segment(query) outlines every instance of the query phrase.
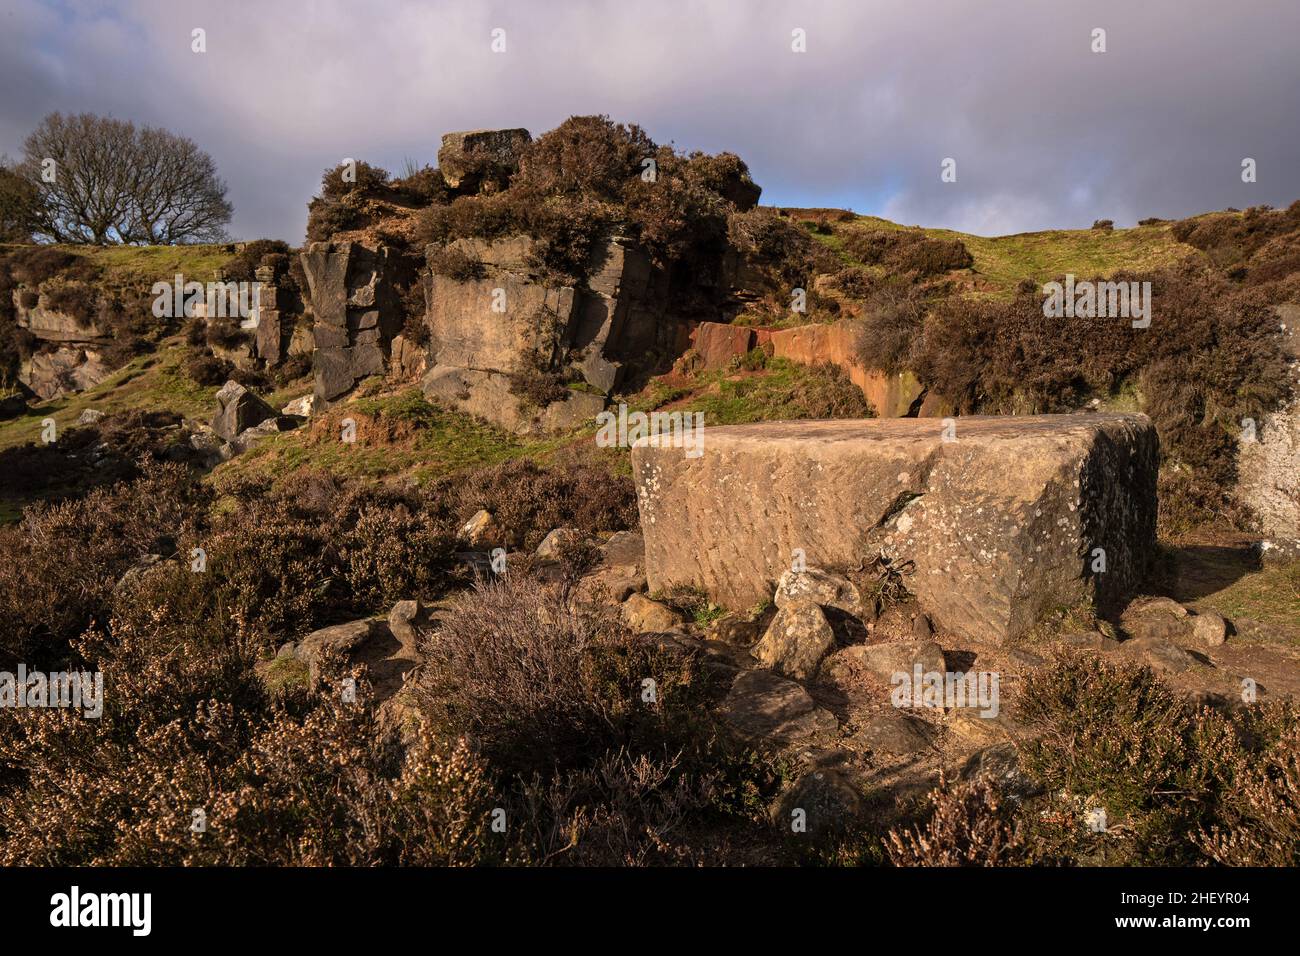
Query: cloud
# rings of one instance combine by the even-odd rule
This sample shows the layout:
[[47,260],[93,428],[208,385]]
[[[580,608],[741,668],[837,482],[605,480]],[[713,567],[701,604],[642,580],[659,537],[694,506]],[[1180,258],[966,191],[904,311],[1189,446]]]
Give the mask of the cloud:
[[[0,151],[17,156],[26,133],[50,110],[98,112],[164,126],[192,137],[215,157],[236,208],[232,234],[302,240],[306,205],[325,167],[354,156],[397,170],[406,158],[433,163],[441,133],[467,127],[526,126],[536,135],[572,114],[601,113],[645,126],[654,138],[682,149],[734,150],[748,161],[768,203],[843,206],[911,222],[991,233],[1089,225],[1099,217],[1125,225],[1144,215],[1174,217],[1231,205],[1286,204],[1300,196],[1300,132],[1292,120],[1300,71],[1292,40],[1300,26],[1300,8],[1288,0],[1181,0],[969,3],[950,0],[655,1],[435,2],[121,0],[117,3],[21,1],[0,11]],[[1249,155],[1260,164],[1257,184],[1240,183],[1240,161]],[[947,156],[958,160],[958,182],[941,183],[938,164]],[[792,53],[789,39],[796,26],[807,31],[807,53]],[[192,53],[189,38],[196,27],[207,31],[207,53]],[[1091,30],[1107,30],[1107,53],[1091,53]],[[506,30],[507,52],[490,51],[491,30]]]

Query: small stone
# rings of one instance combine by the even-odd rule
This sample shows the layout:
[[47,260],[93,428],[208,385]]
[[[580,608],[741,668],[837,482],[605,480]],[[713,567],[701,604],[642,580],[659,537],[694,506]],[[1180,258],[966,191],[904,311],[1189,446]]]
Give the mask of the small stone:
[[1228,622],[1220,615],[1212,611],[1206,611],[1196,615],[1192,620],[1192,628],[1194,637],[1202,643],[1208,646],[1219,646],[1226,642],[1228,634]]
[[470,548],[477,550],[485,549],[500,544],[501,535],[491,514],[485,510],[479,510],[461,528],[457,538]]
[[1130,638],[1121,645],[1121,649],[1131,657],[1159,671],[1174,673],[1190,670],[1201,661],[1190,652],[1168,640],[1152,636]]
[[88,408],[81,413],[76,422],[77,426],[84,426],[92,424],[103,418],[105,413],[99,410]]
[[929,641],[932,637],[934,632],[933,627],[928,617],[923,613],[918,612],[913,619],[912,626],[913,636],[920,641]]
[[913,674],[917,665],[921,667],[922,673],[946,673],[946,662],[942,650],[936,642],[922,642],[885,643],[869,645],[860,645],[848,648],[846,652],[852,652],[851,659],[865,667],[875,678],[888,685],[896,673]]
[[795,834],[807,834],[815,837],[843,831],[850,826],[861,810],[861,796],[839,770],[825,768],[810,771],[778,797],[769,810],[770,818],[775,825]]
[[535,553],[537,557],[546,560],[558,560],[565,549],[581,540],[582,536],[581,532],[572,528],[557,528],[549,532],[538,546]]

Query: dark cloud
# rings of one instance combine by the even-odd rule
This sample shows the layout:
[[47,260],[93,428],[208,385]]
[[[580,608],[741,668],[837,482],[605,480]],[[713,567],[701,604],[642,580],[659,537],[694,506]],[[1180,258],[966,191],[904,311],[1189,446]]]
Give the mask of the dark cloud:
[[[748,161],[768,203],[848,206],[907,222],[992,233],[1088,225],[1098,217],[1128,224],[1143,216],[1175,217],[1224,206],[1284,205],[1300,196],[1300,131],[1293,120],[1300,92],[1300,7],[1291,0],[1130,0],[961,2],[953,0],[779,2],[575,0],[571,2],[363,2],[359,0],[20,2],[0,11],[0,152],[18,155],[24,135],[48,110],[89,111],[160,125],[191,136],[214,156],[236,208],[232,234],[301,240],[307,202],[324,167],[355,156],[398,170],[405,159],[432,163],[442,131],[522,124],[537,134],[574,113],[609,113],[683,149],[734,150]],[[1242,157],[1258,160],[1259,182],[1240,182]],[[1107,30],[1107,53],[1090,52],[1091,30]],[[944,157],[957,160],[957,183],[939,181]],[[792,29],[807,31],[807,53],[790,51]],[[491,53],[490,33],[505,28],[507,53]],[[192,29],[207,30],[207,53],[192,53]]]

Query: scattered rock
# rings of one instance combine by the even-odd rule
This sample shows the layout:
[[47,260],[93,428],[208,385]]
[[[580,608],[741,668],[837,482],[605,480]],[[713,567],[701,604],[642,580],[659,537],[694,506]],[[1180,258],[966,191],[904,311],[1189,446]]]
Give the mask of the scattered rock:
[[907,755],[922,752],[931,748],[936,735],[935,729],[928,723],[914,716],[891,709],[873,716],[868,722],[853,738],[854,743],[866,749],[898,755]]
[[401,640],[384,619],[368,618],[322,628],[305,636],[295,649],[295,656],[308,665],[310,681],[315,682],[321,675],[322,657],[330,650],[341,654],[350,666],[364,665],[373,689],[375,701],[380,704],[392,697],[401,687],[407,674],[418,662],[414,643]]
[[1227,621],[1220,615],[1212,611],[1204,611],[1192,618],[1192,629],[1193,635],[1198,641],[1207,646],[1218,646],[1224,644],[1227,639],[1229,626]]
[[840,771],[828,768],[809,771],[778,797],[769,810],[770,817],[776,826],[792,833],[797,837],[803,835],[817,837],[846,830],[861,811],[861,796]]
[[1134,659],[1150,666],[1158,671],[1176,673],[1189,670],[1202,661],[1189,651],[1166,639],[1155,636],[1133,637],[1119,645],[1123,652]]
[[1004,793],[1019,800],[1034,795],[1042,789],[1021,769],[1018,749],[1012,743],[1002,743],[977,751],[968,758],[959,770],[959,780],[966,781],[982,778],[987,778]]
[[427,611],[418,599],[398,601],[389,613],[388,624],[390,630],[399,643],[414,649],[417,641],[417,627],[427,623]]
[[797,683],[767,670],[751,670],[738,675],[719,710],[722,720],[743,736],[753,739],[770,739],[786,745],[797,745],[834,734],[839,724],[830,712],[818,707],[805,689]]
[[717,619],[712,626],[713,632],[719,640],[734,646],[750,648],[760,640],[765,631],[762,620],[731,612]]
[[917,665],[921,667],[922,673],[945,673],[947,668],[942,649],[936,642],[900,642],[853,646],[839,653],[846,659],[863,667],[874,677],[882,683],[889,684],[894,674],[902,672],[912,675]]
[[807,680],[815,674],[821,661],[834,646],[834,632],[821,607],[810,600],[793,600],[787,596],[785,605],[780,607],[761,640],[752,650],[752,655],[765,666],[770,667],[785,675]]
[[473,549],[485,549],[501,543],[502,535],[492,515],[487,510],[479,510],[462,526],[458,534],[458,539],[464,544]]
[[535,552],[536,557],[545,560],[558,560],[565,549],[579,542],[583,536],[579,530],[571,528],[556,528],[549,532],[538,546]]
[[216,399],[218,407],[213,419],[211,427],[216,434],[227,441],[233,441],[247,430],[274,416],[275,412],[261,399],[236,381],[230,380],[217,392]]
[[1088,649],[1100,651],[1116,651],[1120,649],[1120,642],[1097,631],[1087,631],[1071,633],[1060,636],[1059,642],[1067,646],[1080,649]]
[[607,540],[602,548],[603,563],[609,568],[624,568],[643,569],[645,548],[643,537],[639,532],[624,531],[616,533]]
[[289,402],[281,410],[282,414],[308,418],[315,412],[316,398],[312,393]]
[[977,707],[955,707],[949,714],[947,724],[952,734],[966,743],[982,747],[1013,741],[1024,732],[1023,728],[1013,720],[1005,709],[1000,709],[996,715],[984,716],[982,711]]
[[679,631],[685,622],[681,614],[664,604],[646,597],[638,593],[634,593],[622,604],[622,615],[625,622],[636,633]]
[[792,602],[812,602],[825,607],[835,607],[857,617],[863,616],[863,607],[858,588],[844,577],[814,568],[810,568],[800,571],[786,570],[778,580],[774,601],[778,609]]

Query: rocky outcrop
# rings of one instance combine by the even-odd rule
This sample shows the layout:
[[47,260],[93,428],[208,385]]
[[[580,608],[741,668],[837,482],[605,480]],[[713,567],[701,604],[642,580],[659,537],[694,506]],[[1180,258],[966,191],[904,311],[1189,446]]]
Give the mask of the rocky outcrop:
[[997,642],[1025,633],[1049,609],[1090,599],[1107,606],[1132,589],[1155,550],[1157,442],[1154,426],[1142,415],[1052,415],[1048,416],[960,418],[951,432],[933,420],[913,419],[772,423],[704,429],[703,456],[688,457],[681,449],[643,439],[632,450],[650,589],[696,586],[721,605],[743,609],[767,598],[795,555],[823,569],[857,569],[880,555],[938,627],[973,639]]
[[859,332],[846,323],[814,324],[770,332],[770,338],[774,356],[803,364],[831,363],[844,369],[850,379],[861,389],[879,417],[888,418],[915,414],[914,409],[924,396],[924,388],[911,372],[891,373],[863,367],[857,357]]
[[361,378],[385,372],[393,338],[400,332],[404,319],[396,288],[402,270],[395,253],[384,246],[374,250],[355,241],[311,243],[301,255],[312,307],[315,316],[313,366],[318,400],[329,401],[349,391]]
[[[458,278],[431,271],[424,277],[432,366],[422,381],[426,395],[516,431],[559,430],[590,420],[605,407],[606,397],[632,377],[658,370],[685,349],[688,324],[667,314],[667,277],[634,242],[614,236],[597,248],[584,286],[553,286],[534,262],[534,241],[523,236],[494,241],[458,240],[448,248],[479,266],[478,278]],[[512,389],[511,377],[531,364],[537,370],[581,381],[565,399],[543,408],[531,406]]]
[[111,372],[102,351],[112,340],[111,331],[94,320],[84,321],[51,307],[48,296],[21,285],[12,292],[17,326],[27,330],[39,344],[38,349],[20,365],[19,380],[41,400],[52,399],[91,388],[101,383]]
[[56,398],[95,387],[105,380],[112,372],[99,349],[78,345],[64,345],[49,350],[34,352],[20,367],[19,380],[39,398],[43,400]]
[[1293,550],[1300,541],[1300,304],[1287,304],[1276,307],[1297,392],[1287,405],[1257,424],[1253,434],[1248,433],[1240,444],[1238,494],[1259,518],[1261,529],[1275,547]]

